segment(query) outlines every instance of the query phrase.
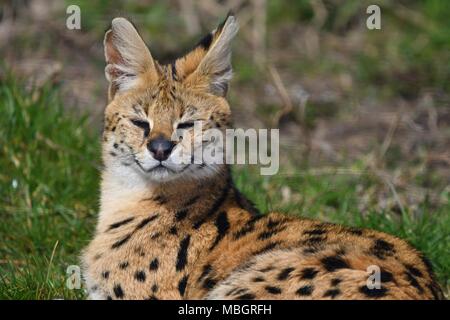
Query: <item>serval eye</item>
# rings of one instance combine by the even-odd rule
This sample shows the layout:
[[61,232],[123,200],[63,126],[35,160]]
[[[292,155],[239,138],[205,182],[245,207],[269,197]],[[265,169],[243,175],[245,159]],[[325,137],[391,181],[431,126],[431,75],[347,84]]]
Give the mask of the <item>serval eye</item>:
[[179,123],[177,126],[177,129],[185,129],[192,128],[194,126],[194,122],[192,121],[188,122]]
[[132,123],[136,126],[144,130],[144,135],[147,137],[150,131],[150,127],[148,122],[147,121],[139,120],[131,120]]

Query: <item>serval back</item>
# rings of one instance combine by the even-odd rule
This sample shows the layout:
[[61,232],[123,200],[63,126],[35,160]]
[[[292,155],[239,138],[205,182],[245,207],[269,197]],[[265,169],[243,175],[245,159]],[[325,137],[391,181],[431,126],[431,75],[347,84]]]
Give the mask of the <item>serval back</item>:
[[[201,121],[203,130],[211,128],[222,130],[230,126],[230,108],[225,98],[231,75],[231,41],[239,29],[234,15],[230,15],[219,27],[209,34],[188,54],[167,65],[161,65],[155,60],[132,24],[123,18],[115,18],[105,36],[106,77],[109,81],[109,102],[105,110],[102,153],[104,165],[102,174],[100,210],[94,238],[83,252],[82,263],[90,298],[97,299],[433,299],[443,298],[442,292],[433,275],[430,263],[416,250],[403,240],[374,230],[356,229],[276,213],[262,214],[235,188],[227,164],[183,163],[179,161],[185,149],[191,147],[191,139],[173,139],[174,131],[182,130],[185,136],[194,135],[193,121]],[[372,289],[367,286],[371,265],[379,268],[380,285]]]

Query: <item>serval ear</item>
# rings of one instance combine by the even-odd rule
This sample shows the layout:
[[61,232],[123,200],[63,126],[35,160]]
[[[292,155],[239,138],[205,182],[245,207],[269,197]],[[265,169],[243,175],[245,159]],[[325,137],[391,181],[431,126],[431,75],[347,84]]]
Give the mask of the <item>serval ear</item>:
[[175,68],[176,76],[183,80],[186,86],[205,91],[220,96],[225,96],[228,88],[228,84],[232,77],[231,56],[231,41],[236,34],[239,28],[235,17],[230,13],[222,24],[203,39],[200,42],[194,49],[185,56],[179,59],[175,63]]
[[111,27],[105,34],[104,45],[105,56],[107,65],[105,69],[105,73],[106,77],[110,83],[109,92],[109,99],[112,100],[116,94],[144,84],[150,78],[158,77],[154,61],[149,50],[133,25],[129,21],[124,18],[119,17],[112,20]]

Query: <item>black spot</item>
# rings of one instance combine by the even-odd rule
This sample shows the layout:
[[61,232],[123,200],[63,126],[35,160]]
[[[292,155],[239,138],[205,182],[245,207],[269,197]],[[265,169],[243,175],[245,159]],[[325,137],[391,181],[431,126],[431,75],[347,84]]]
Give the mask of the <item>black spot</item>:
[[130,218],[128,218],[118,222],[111,224],[107,230],[107,231],[118,228],[121,226],[126,224],[134,220],[134,218],[132,217]]
[[254,300],[256,298],[254,294],[250,293],[246,293],[236,297],[236,299],[241,300]]
[[135,279],[140,282],[145,282],[146,279],[146,275],[144,271],[136,271],[134,275]]
[[136,231],[142,228],[152,221],[156,219],[159,215],[157,214],[155,215],[154,215],[145,219],[144,219],[139,223],[135,229],[135,231]]
[[262,277],[255,277],[251,280],[254,282],[263,282],[266,280]]
[[318,272],[316,269],[312,268],[305,268],[304,270],[303,268],[300,278],[303,279],[314,279],[316,276]]
[[109,300],[113,300],[111,296],[109,294],[106,299]]
[[189,247],[190,239],[190,235],[187,235],[180,243],[180,245],[176,261],[176,270],[179,271],[183,270],[187,263],[188,247]]
[[419,293],[423,293],[423,289],[422,287],[414,276],[414,275],[409,272],[406,272],[406,277],[409,282],[412,286],[416,288]]
[[199,282],[204,278],[211,273],[212,270],[212,266],[210,264],[206,264],[208,265],[203,266],[203,269],[201,274],[199,278],[198,277],[198,282]]
[[113,244],[111,248],[113,249],[117,249],[118,248],[127,242],[131,238],[132,234],[130,234],[126,236],[120,240],[119,240]]
[[202,287],[206,289],[210,289],[214,288],[217,283],[218,282],[214,279],[210,278],[206,278],[203,283]]
[[302,296],[307,296],[312,294],[313,290],[313,286],[307,285],[299,288],[296,292],[297,295]]
[[274,220],[270,218],[267,222],[267,227],[268,229],[272,229],[277,227],[281,225],[283,221],[281,220]]
[[261,232],[258,236],[258,240],[265,240],[272,237],[273,236],[277,234],[287,228],[285,227],[287,226],[281,226],[277,228],[270,228],[269,230]]
[[173,226],[169,229],[169,233],[173,235],[177,235],[177,228],[174,226]]
[[366,286],[363,286],[359,288],[359,291],[365,295],[366,297],[373,298],[379,298],[385,296],[388,291],[388,289],[384,287],[382,287],[378,289],[376,288],[370,289]]
[[259,250],[255,252],[254,251],[254,255],[256,255],[261,254],[274,249],[275,248],[282,243],[278,241],[274,241],[269,243]]
[[374,245],[372,249],[373,254],[380,259],[385,259],[387,255],[388,256],[394,255],[392,254],[396,252],[395,251],[394,246],[390,243],[386,241],[381,239],[376,239]]
[[126,261],[127,262],[122,262],[119,264],[119,268],[123,270],[127,268],[129,265],[130,264]]
[[110,152],[109,154],[114,157],[118,155],[114,152]]
[[342,282],[342,279],[337,278],[333,278],[331,281],[331,285],[334,286],[336,286]]
[[314,234],[315,236],[322,235],[326,233],[326,231],[322,229],[318,229],[318,228],[316,229],[308,230],[303,233],[313,236]]
[[201,218],[203,219],[200,219],[196,222],[193,224],[193,228],[196,230],[197,230],[205,223],[206,219],[205,218]]
[[151,262],[149,268],[150,270],[154,271],[158,269],[159,265],[159,260],[156,258],[154,258]]
[[167,203],[167,199],[163,196],[162,195],[158,195],[153,198],[151,199],[161,205]]
[[304,249],[303,250],[303,254],[308,255],[316,253],[320,250],[321,247],[320,246],[316,246],[312,245],[314,246],[310,246]]
[[104,279],[108,279],[109,277],[110,272],[108,271],[104,271],[103,273],[102,271],[102,276]]
[[233,235],[234,239],[237,240],[244,236],[253,231],[255,227],[255,223],[263,217],[262,215],[258,216],[255,216],[250,219],[242,229],[237,232]]
[[261,272],[267,272],[272,270],[275,268],[272,266],[268,266],[264,268],[259,270]]
[[226,212],[223,211],[219,213],[215,222],[215,224],[218,233],[214,242],[210,248],[211,251],[225,236],[228,231],[230,226]]
[[118,144],[116,143],[114,143],[113,146],[116,150],[118,148]]
[[393,281],[393,274],[391,272],[385,271],[381,271],[380,274],[380,278],[381,282],[389,282]]
[[292,271],[294,271],[294,268],[290,267],[284,269],[278,274],[277,279],[281,281],[282,280],[286,280],[288,278]]
[[154,294],[155,293],[158,291],[158,285],[157,284],[153,284],[151,288],[151,290]]
[[422,255],[421,257],[422,261],[424,264],[429,274],[433,274],[433,267],[431,262],[426,257]]
[[117,298],[122,298],[124,297],[124,293],[121,286],[119,285],[121,284],[118,284],[114,286],[113,290],[116,297]]
[[188,280],[188,276],[186,274],[179,282],[178,286],[178,290],[181,296],[183,297],[184,295]]
[[322,245],[322,244],[326,239],[326,237],[320,236],[313,236],[309,237],[302,242],[302,245],[304,245],[312,247],[316,247]]
[[323,297],[331,297],[333,299],[338,296],[341,292],[339,289],[330,289],[328,290],[324,293]]
[[173,100],[176,100],[177,96],[176,98],[175,92],[173,86],[169,92],[170,95]]
[[265,289],[268,293],[275,294],[281,294],[282,291],[281,290],[279,287],[270,286],[266,286]]
[[186,207],[192,206],[195,203],[197,202],[200,197],[201,196],[197,195],[193,197],[184,204],[185,208]]
[[409,272],[416,277],[423,277],[423,273],[418,269],[415,267],[411,265],[405,265],[405,266],[408,271]]
[[176,81],[177,79],[177,71],[175,61],[174,61],[169,65],[171,66],[172,78],[172,79]]
[[329,256],[331,257],[326,257],[321,260],[322,263],[324,267],[327,271],[332,272],[336,270],[345,268],[349,268],[348,264],[342,257],[338,256]]
[[345,229],[348,233],[359,236],[362,236],[363,234],[363,230],[361,229],[349,227],[350,228]]
[[188,213],[188,210],[186,209],[182,209],[184,210],[177,211],[175,215],[177,221],[180,221],[184,219],[184,217],[185,219]]

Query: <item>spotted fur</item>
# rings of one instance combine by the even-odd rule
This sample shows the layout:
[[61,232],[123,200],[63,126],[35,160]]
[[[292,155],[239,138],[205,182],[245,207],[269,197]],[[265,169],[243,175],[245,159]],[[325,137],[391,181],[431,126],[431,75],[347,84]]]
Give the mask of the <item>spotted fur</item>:
[[[82,255],[83,268],[90,297],[94,299],[370,299],[442,299],[442,292],[435,280],[430,263],[416,250],[403,240],[378,231],[349,228],[275,213],[262,214],[234,187],[228,166],[190,163],[180,167],[170,161],[186,146],[183,141],[176,142],[169,158],[162,163],[167,167],[153,167],[155,162],[148,150],[148,142],[158,138],[170,139],[178,126],[190,132],[190,121],[202,121],[204,128],[226,128],[230,123],[230,109],[225,97],[231,75],[230,44],[239,27],[231,14],[225,22],[210,34],[190,53],[168,65],[160,65],[152,56],[132,24],[122,18],[115,19],[105,37],[106,75],[110,82],[109,103],[105,111],[105,126],[103,136],[103,155],[104,169],[102,173],[101,204],[95,236]],[[381,271],[381,286],[372,290],[366,285],[370,274],[367,267],[377,265]]]

